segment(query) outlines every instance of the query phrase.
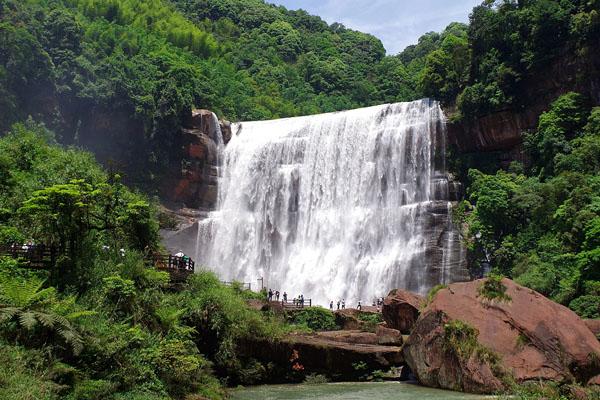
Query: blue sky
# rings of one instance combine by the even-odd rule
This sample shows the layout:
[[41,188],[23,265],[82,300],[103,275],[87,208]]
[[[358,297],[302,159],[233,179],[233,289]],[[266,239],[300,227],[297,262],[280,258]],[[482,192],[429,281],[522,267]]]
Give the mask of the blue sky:
[[415,43],[422,34],[431,31],[440,31],[453,21],[467,22],[469,14],[474,6],[480,4],[482,0],[266,0],[271,3],[282,5],[290,9],[297,9],[301,8],[312,14],[319,16],[329,23],[338,22],[343,23],[346,27],[373,34],[381,40],[389,54],[395,54],[401,51],[407,46]]

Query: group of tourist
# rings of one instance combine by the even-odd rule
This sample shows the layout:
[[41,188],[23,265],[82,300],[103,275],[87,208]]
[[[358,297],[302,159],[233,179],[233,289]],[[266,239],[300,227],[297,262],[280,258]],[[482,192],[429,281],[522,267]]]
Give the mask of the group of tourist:
[[[280,300],[280,290],[275,290],[269,289],[267,293],[267,300],[270,302],[274,301],[279,302]],[[292,303],[296,306],[304,306],[305,302],[304,294],[299,294],[298,296],[292,299]],[[284,291],[282,295],[282,303],[288,303],[288,294]]]
[[[341,306],[341,309],[345,309],[345,301],[344,299],[340,300],[338,298],[337,305],[337,310],[341,310],[340,309]],[[334,309],[334,303],[332,300],[330,303],[330,310],[333,311]]]
[[[278,290],[274,291],[271,288],[270,290],[269,288],[267,297],[269,302],[274,301],[279,301],[280,296],[280,292]],[[284,291],[283,296],[284,302],[287,302],[287,293],[285,292]]]
[[[373,300],[372,307],[377,307],[377,311],[379,312],[384,301],[383,297]],[[337,301],[337,310],[344,309],[345,309],[345,300],[343,299]],[[359,300],[357,304],[357,310],[362,310],[363,304],[362,306],[362,301]],[[331,311],[334,311],[334,301],[330,301],[329,307]]]

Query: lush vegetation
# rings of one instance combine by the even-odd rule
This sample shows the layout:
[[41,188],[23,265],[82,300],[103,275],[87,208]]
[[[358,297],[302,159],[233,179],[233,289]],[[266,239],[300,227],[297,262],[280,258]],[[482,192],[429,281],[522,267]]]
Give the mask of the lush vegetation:
[[275,339],[287,329],[281,320],[246,307],[246,299],[265,296],[245,292],[238,284],[226,288],[212,273],[202,272],[193,275],[177,290],[170,285],[168,273],[156,271],[146,260],[146,256],[159,249],[156,207],[142,195],[132,192],[119,183],[118,176],[105,173],[88,153],[72,149],[64,149],[55,144],[52,134],[42,126],[30,122],[15,125],[0,142],[0,245],[29,242],[57,246],[56,265],[41,269],[28,268],[27,260],[0,259],[0,397],[4,399],[158,399],[181,398],[193,394],[215,399],[223,398],[225,384],[256,382],[266,378],[266,368],[254,361],[239,356],[238,342],[245,339]]
[[458,210],[459,219],[469,224],[467,235],[474,264],[485,263],[497,272],[515,279],[519,282],[569,307],[585,318],[600,318],[600,133],[600,108],[593,108],[585,97],[576,93],[567,93],[556,100],[547,112],[541,115],[537,130],[527,133],[525,144],[530,160],[527,167],[514,162],[508,171],[501,170],[494,174],[488,174],[473,169],[468,172],[469,180],[467,199]]
[[582,61],[577,80],[583,82],[596,70],[584,67],[593,56],[600,32],[599,4],[595,1],[515,0],[487,1],[473,10],[469,25],[452,23],[441,33],[428,33],[398,55],[386,56],[381,42],[373,36],[348,29],[340,24],[330,24],[303,11],[292,11],[257,0],[0,0],[0,121],[0,133],[30,115],[54,129],[60,142],[93,148],[100,160],[126,170],[126,181],[152,190],[170,162],[177,162],[179,128],[183,118],[193,106],[210,109],[231,120],[255,120],[317,113],[429,97],[439,99],[452,109],[456,106],[455,118],[469,118],[496,110],[520,109],[531,95],[526,85],[560,57]]
[[[439,99],[451,106],[456,104],[458,112],[454,118],[470,118],[502,110],[518,111],[527,106],[532,96],[532,83],[540,79],[540,74],[549,71],[558,61],[574,64],[579,63],[577,81],[583,85],[597,72],[589,61],[594,55],[594,49],[600,42],[600,4],[595,1],[568,1],[534,0],[521,1],[507,0],[488,0],[473,9],[466,35],[457,34],[444,38],[435,34],[427,34],[412,50],[426,51],[425,64],[420,80],[421,94]],[[410,47],[399,56],[411,51]],[[432,46],[437,38],[439,44]]]
[[321,307],[312,307],[299,310],[291,311],[288,312],[287,318],[290,323],[310,330],[319,331],[335,330],[340,328],[336,324],[334,315],[331,311]]
[[372,36],[347,29],[339,24],[328,25],[319,18],[267,4],[261,0],[230,0],[226,1],[108,0],[0,0],[0,132],[6,131],[14,122],[23,121],[30,115],[56,132],[60,143],[82,145],[93,149],[100,160],[127,171],[127,182],[141,184],[147,189],[156,188],[155,180],[178,153],[178,134],[182,120],[194,106],[210,109],[231,120],[257,120],[346,109],[389,101],[400,101],[415,98],[412,90],[406,88],[402,66],[396,59],[386,56],[381,42]]

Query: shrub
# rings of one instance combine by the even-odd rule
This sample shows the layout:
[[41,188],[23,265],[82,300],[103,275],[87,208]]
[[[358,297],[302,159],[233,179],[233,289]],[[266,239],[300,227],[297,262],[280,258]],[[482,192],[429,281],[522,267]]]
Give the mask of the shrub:
[[383,322],[382,314],[378,313],[374,313],[360,312],[357,316],[358,319],[364,323],[364,329],[371,332],[374,332],[376,328],[379,323]]
[[577,298],[570,302],[569,307],[572,310],[577,313],[580,317],[584,318],[593,319],[600,318],[600,296],[592,295],[585,295]]
[[453,320],[444,325],[443,347],[445,351],[455,355],[460,362],[466,362],[474,355],[479,361],[489,366],[494,375],[502,380],[506,381],[510,381],[510,376],[506,374],[501,364],[501,357],[496,353],[479,343],[478,338],[479,332],[475,328],[464,322],[459,320]]
[[329,382],[328,378],[324,375],[316,374],[310,374],[305,377],[304,383],[310,385],[315,385],[324,384]]
[[6,344],[0,340],[0,397],[4,400],[21,400],[25,399],[46,400],[59,400],[60,387],[50,379],[48,372],[48,363],[42,351],[31,350],[27,350],[21,347]]
[[112,382],[104,380],[96,380],[88,379],[76,384],[71,395],[68,399],[71,400],[100,400],[106,398],[112,394],[115,388],[115,384]]
[[335,322],[334,314],[330,311],[321,307],[312,307],[289,312],[287,318],[290,323],[307,326],[309,328],[316,331],[321,331],[334,330],[338,328]]
[[485,300],[492,301],[500,301],[509,302],[512,300],[510,296],[506,294],[507,287],[502,283],[502,275],[490,274],[480,287],[478,290],[479,296],[483,297]]
[[427,300],[426,303],[428,304],[432,302],[436,295],[439,291],[444,289],[448,286],[443,284],[439,284],[435,286],[428,292],[427,296]]

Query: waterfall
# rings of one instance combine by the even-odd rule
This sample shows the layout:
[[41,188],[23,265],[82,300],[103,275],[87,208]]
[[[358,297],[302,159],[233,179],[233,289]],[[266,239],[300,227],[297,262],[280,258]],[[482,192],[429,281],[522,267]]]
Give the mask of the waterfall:
[[345,299],[349,305],[383,296],[392,288],[403,288],[423,293],[436,284],[465,279],[464,257],[450,219],[447,175],[445,171],[445,120],[440,105],[429,100],[386,105],[335,113],[258,122],[243,122],[234,125],[232,139],[224,149],[221,158],[217,208],[198,228],[198,261],[216,271],[222,279],[256,283],[262,276],[266,285],[294,297],[301,293],[321,304],[328,304],[329,300]]

